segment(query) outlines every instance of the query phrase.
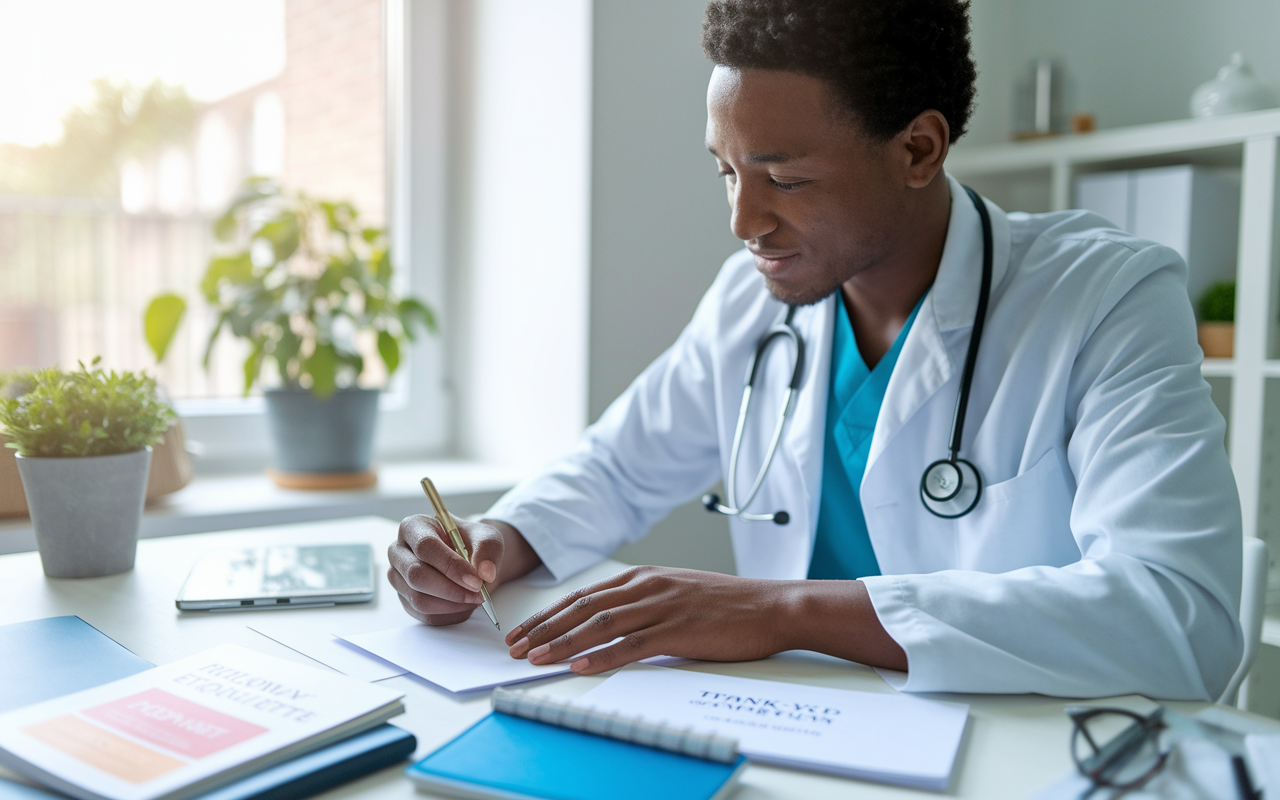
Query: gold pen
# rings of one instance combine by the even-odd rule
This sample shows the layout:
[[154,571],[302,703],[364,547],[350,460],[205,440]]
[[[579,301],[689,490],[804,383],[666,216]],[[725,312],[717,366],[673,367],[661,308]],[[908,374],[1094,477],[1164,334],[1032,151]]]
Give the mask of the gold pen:
[[[437,519],[446,530],[456,551],[461,557],[470,562],[470,556],[466,545],[452,516],[445,506],[434,485],[429,478],[424,477],[419,481],[433,508]],[[498,630],[501,630],[493,605],[491,598],[483,582],[479,592],[483,599],[482,608]]]

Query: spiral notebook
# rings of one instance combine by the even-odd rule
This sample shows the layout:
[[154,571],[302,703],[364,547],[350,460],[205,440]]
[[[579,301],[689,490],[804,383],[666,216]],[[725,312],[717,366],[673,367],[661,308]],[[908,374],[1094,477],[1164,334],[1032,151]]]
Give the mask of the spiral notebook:
[[614,800],[650,800],[658,796],[672,800],[720,800],[733,790],[746,763],[734,740],[714,734],[656,724],[634,717],[605,713],[556,699],[498,688],[493,695],[494,712],[408,769],[406,773],[419,787],[461,798],[515,800],[550,798],[557,800],[594,800],[605,796]]

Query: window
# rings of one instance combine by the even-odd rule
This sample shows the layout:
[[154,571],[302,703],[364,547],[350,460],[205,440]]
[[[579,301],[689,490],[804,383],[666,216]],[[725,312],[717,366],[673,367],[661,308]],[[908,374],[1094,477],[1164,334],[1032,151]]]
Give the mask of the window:
[[[0,72],[30,78],[0,83],[0,312],[0,371],[103,359],[103,366],[155,373],[174,398],[192,437],[218,458],[260,459],[266,452],[260,401],[242,399],[244,344],[224,332],[212,350],[208,370],[202,364],[214,314],[197,294],[198,282],[215,247],[210,224],[248,175],[277,176],[287,188],[353,203],[368,225],[392,227],[393,258],[406,288],[419,295],[431,269],[410,260],[408,237],[399,234],[388,196],[410,197],[389,183],[389,145],[404,155],[401,106],[405,10],[394,0],[310,0],[116,0],[47,0],[0,5]],[[442,436],[437,411],[439,344],[420,345],[383,399],[384,412],[404,412],[390,441],[403,453],[438,447]],[[188,298],[188,315],[164,363],[157,367],[142,334],[142,314],[151,296],[171,290]]]

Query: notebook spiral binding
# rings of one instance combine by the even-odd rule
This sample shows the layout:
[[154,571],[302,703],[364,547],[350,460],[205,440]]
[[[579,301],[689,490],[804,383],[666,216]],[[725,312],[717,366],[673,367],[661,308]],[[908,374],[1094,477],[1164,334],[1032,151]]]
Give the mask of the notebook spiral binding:
[[643,718],[602,711],[551,697],[533,695],[526,691],[499,688],[492,693],[492,708],[497,712],[703,759],[732,764],[739,756],[737,740],[709,732],[704,732],[648,721]]

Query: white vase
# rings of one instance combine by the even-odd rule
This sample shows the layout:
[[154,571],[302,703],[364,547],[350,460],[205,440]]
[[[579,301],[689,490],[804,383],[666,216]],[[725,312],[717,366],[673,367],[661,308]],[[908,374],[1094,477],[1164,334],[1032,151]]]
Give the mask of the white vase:
[[1220,68],[1215,79],[1205,82],[1193,92],[1190,103],[1191,112],[1194,117],[1210,117],[1276,107],[1277,97],[1273,90],[1254,76],[1252,70],[1240,52],[1232,54],[1230,63]]
[[17,457],[17,462],[45,574],[53,578],[86,578],[116,574],[133,568],[151,458],[151,447],[126,454],[80,457]]

